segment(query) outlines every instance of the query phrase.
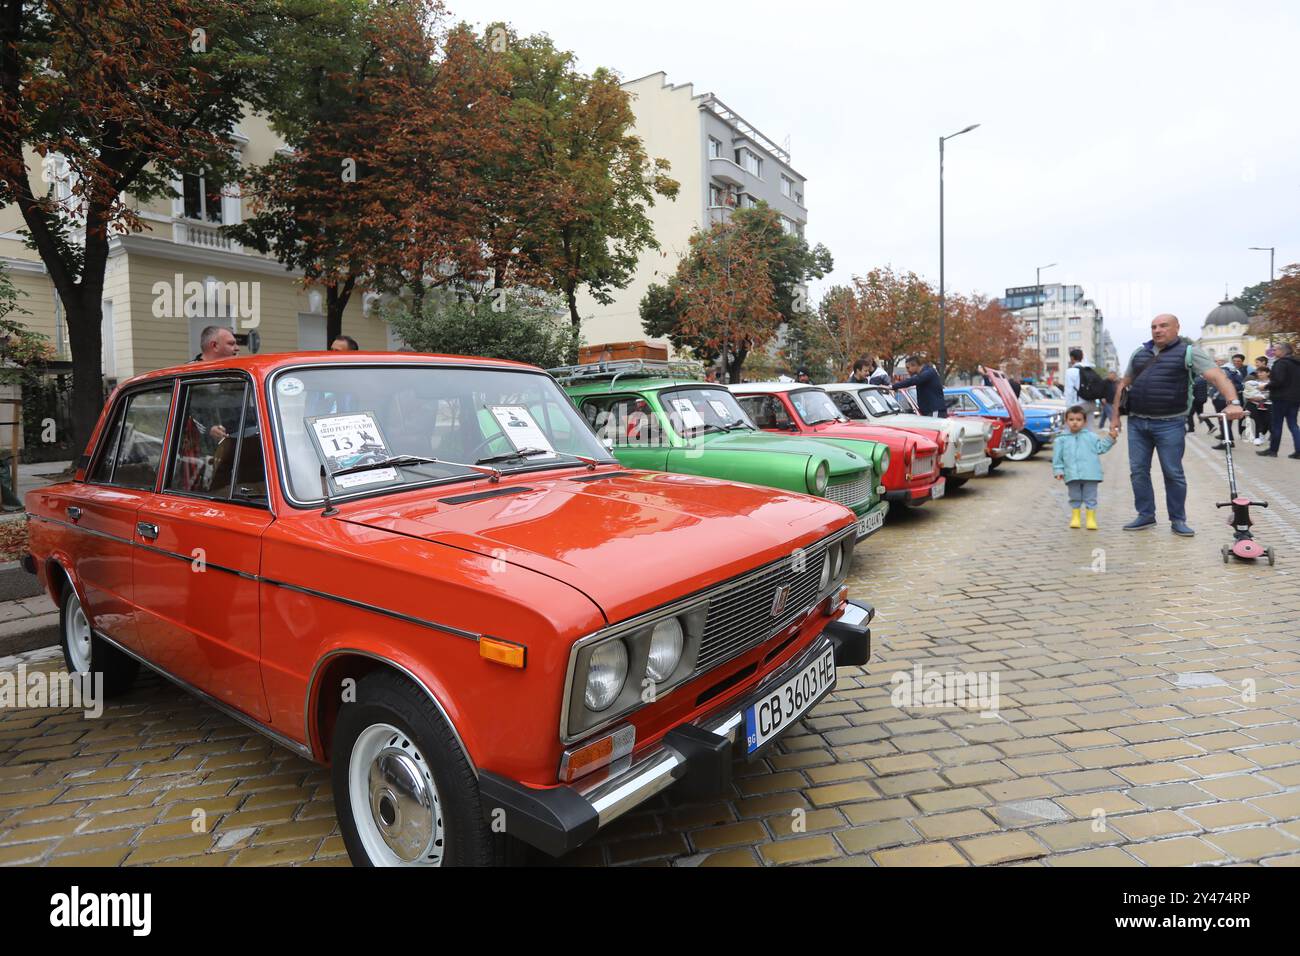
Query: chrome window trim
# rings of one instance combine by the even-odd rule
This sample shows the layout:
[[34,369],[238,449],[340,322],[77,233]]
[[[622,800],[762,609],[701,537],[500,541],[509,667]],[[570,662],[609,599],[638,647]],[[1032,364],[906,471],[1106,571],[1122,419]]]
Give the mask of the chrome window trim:
[[[107,450],[105,437],[101,435],[96,448],[92,451],[91,460],[85,468],[83,483],[99,487],[117,488],[128,491],[155,492],[167,461],[170,435],[176,404],[176,379],[172,377],[162,377],[141,382],[123,389],[110,408],[108,426],[110,430],[115,417],[120,413],[123,418],[123,429],[118,434],[113,453],[115,458],[112,471],[108,481],[94,481],[92,477]],[[166,422],[162,438],[163,446],[158,469],[153,485],[146,487],[121,484],[114,481],[118,464],[116,458],[125,429],[124,420],[130,401],[140,394],[153,391],[163,392],[165,388],[170,394]]]
[[[749,584],[791,558],[787,555],[730,579],[623,621],[608,625],[577,640],[571,647],[566,671],[559,726],[560,741],[566,746],[581,741],[642,709],[646,703],[612,715],[574,736],[569,735],[568,724],[570,700],[576,678],[575,669],[579,652],[592,643],[613,638],[629,630],[636,630],[664,617],[680,615],[702,603],[707,604],[720,595]],[[775,633],[779,633],[815,607],[840,587],[843,581],[832,579],[831,583],[806,606],[794,610],[775,627]],[[847,527],[816,540],[801,550],[822,545],[828,547],[840,545],[846,540],[856,541],[857,521]],[[671,695],[676,689],[727,663],[758,645],[752,645],[702,670],[697,670],[663,695],[656,694],[655,704]]]
[[[260,436],[263,446],[263,482],[267,488],[266,502],[235,496],[234,472],[232,470],[231,495],[223,499],[212,495],[167,488],[179,449],[180,433],[174,423],[167,439],[164,467],[160,469],[161,482],[157,484],[157,494],[167,495],[204,501],[239,505],[272,511],[269,478],[267,474],[265,451],[265,435]],[[254,413],[258,415],[257,400],[257,380],[247,369],[229,369],[215,372],[205,370],[179,375],[175,380],[177,387],[173,399],[176,416],[182,411],[182,405],[188,401],[188,393],[182,395],[180,390],[208,384],[221,384],[237,380],[243,380],[245,395],[241,411],[241,432],[251,397]],[[260,430],[262,422],[259,415],[258,424]]]
[[[286,502],[296,510],[313,510],[323,506],[323,498],[306,501],[294,497],[290,492],[285,465],[287,456],[282,446],[283,429],[278,404],[274,399],[274,385],[281,375],[294,371],[326,369],[353,369],[432,368],[520,373],[539,376],[551,382],[562,395],[567,395],[553,377],[543,371],[529,368],[478,363],[418,362],[371,362],[350,363],[340,362],[310,362],[277,367],[265,377],[263,389],[273,428],[272,450],[276,458],[279,488]],[[487,476],[478,473],[424,481],[330,497],[331,504],[381,497],[391,494],[477,480],[485,480]],[[514,468],[502,473],[503,477],[567,468],[587,468],[586,463],[576,460],[572,462],[557,462]],[[569,397],[569,405],[587,427],[600,451],[609,453]],[[598,460],[599,465],[617,465],[617,460],[611,456],[606,460]]]

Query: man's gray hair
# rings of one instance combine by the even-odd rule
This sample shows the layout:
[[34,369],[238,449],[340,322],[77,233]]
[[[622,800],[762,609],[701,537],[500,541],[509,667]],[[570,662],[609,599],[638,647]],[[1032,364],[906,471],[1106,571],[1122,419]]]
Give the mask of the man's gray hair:
[[229,330],[227,326],[210,325],[204,328],[201,333],[200,340],[200,350],[205,351],[216,339],[219,332],[223,330]]
[[1295,348],[1290,342],[1279,342],[1275,345],[1275,349],[1280,357],[1284,357],[1292,355],[1295,353]]

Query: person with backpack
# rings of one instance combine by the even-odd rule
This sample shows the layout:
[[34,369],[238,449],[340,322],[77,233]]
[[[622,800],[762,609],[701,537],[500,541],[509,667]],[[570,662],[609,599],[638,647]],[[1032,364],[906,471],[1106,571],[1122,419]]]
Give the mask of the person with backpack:
[[1085,409],[1086,420],[1090,425],[1096,410],[1096,401],[1105,397],[1105,382],[1091,364],[1084,361],[1084,354],[1082,349],[1076,347],[1069,350],[1070,364],[1065,374],[1064,395],[1067,408],[1079,405]]
[[1137,517],[1123,528],[1131,532],[1154,527],[1156,503],[1150,474],[1153,454],[1158,454],[1165,485],[1167,507],[1173,533],[1187,538],[1195,534],[1186,521],[1187,483],[1182,464],[1186,440],[1186,418],[1192,402],[1194,379],[1200,374],[1226,399],[1225,413],[1230,421],[1238,421],[1246,415],[1233,383],[1208,352],[1180,334],[1179,320],[1171,314],[1160,314],[1151,321],[1152,339],[1133,353],[1117,391],[1117,412],[1113,419],[1112,434],[1119,434],[1121,411],[1127,410],[1131,432],[1128,443],[1131,480]]

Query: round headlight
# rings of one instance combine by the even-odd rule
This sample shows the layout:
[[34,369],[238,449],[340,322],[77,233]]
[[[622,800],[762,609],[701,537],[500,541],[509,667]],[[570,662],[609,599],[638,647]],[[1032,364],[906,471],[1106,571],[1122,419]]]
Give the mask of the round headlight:
[[681,659],[684,641],[683,632],[680,622],[675,618],[669,618],[656,624],[651,635],[646,675],[656,683],[663,682],[673,673]]
[[829,585],[831,577],[831,557],[829,551],[824,555],[818,588],[819,592],[824,591]]
[[829,467],[827,462],[823,461],[817,467],[814,477],[814,492],[818,495],[822,495],[825,491],[828,484],[829,476]]
[[622,640],[614,640],[603,645],[592,654],[589,662],[584,701],[590,710],[598,712],[607,709],[616,699],[626,680],[628,664],[628,651]]
[[882,451],[880,462],[880,475],[883,480],[884,474],[888,472],[891,462],[891,456],[889,448],[885,447]]
[[831,579],[839,579],[843,566],[843,549],[837,546],[830,549],[830,555],[832,564],[830,573]]

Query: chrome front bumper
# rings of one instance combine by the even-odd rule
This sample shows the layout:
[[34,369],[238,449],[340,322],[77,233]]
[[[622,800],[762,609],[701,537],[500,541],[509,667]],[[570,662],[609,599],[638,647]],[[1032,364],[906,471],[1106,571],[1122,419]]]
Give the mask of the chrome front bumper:
[[[829,624],[804,652],[773,673],[743,697],[698,720],[670,731],[657,745],[628,764],[615,767],[590,781],[542,790],[529,788],[486,771],[480,774],[481,803],[485,816],[504,807],[507,832],[555,857],[570,851],[621,815],[678,782],[698,784],[692,789],[710,791],[728,782],[737,744],[744,736],[745,712],[776,684],[782,683],[833,646],[837,666],[860,666],[870,656],[870,623],[875,609],[849,601],[840,617]],[[835,688],[832,684],[812,707]]]

